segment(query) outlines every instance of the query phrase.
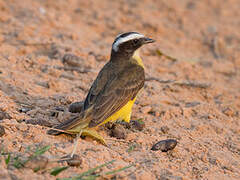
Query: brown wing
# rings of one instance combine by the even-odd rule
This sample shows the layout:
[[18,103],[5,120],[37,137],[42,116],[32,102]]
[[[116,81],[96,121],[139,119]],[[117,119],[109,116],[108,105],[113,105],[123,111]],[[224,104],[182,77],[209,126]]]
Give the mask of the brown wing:
[[[129,64],[121,73],[115,74],[115,70],[111,63],[107,63],[99,73],[97,77],[89,91],[84,103],[83,111],[78,115],[76,117],[72,118],[65,122],[56,126],[56,129],[68,130],[80,125],[83,126],[87,125],[90,121],[89,127],[93,127],[98,125],[113,114],[119,110],[130,100],[135,98],[139,90],[143,87],[145,78],[144,71],[142,67],[135,64]],[[47,133],[52,134],[58,134],[58,132],[54,130],[51,130]],[[110,72],[108,68],[112,69]]]
[[[71,118],[64,122],[54,127],[55,129],[68,130],[73,128],[77,126],[82,126],[82,127],[86,126],[86,128],[91,120],[91,114],[93,106],[92,105],[94,104],[99,93],[101,93],[104,87],[107,83],[107,82],[111,80],[112,75],[111,75],[113,71],[109,71],[109,69],[113,69],[114,67],[111,62],[108,62],[102,69],[99,73],[97,78],[96,78],[89,91],[88,95],[85,100],[84,102],[83,109],[81,113],[76,115],[75,117]],[[50,130],[49,129],[48,134],[59,134],[59,132],[55,130]]]
[[119,110],[130,100],[135,98],[139,90],[143,87],[145,78],[144,74],[144,70],[141,66],[134,64],[130,64],[125,67],[123,71],[117,74],[110,77],[103,88],[96,94],[95,88],[92,87],[85,101],[86,103],[86,108],[92,107],[91,115],[91,119],[89,127],[94,127],[101,123],[106,119]]

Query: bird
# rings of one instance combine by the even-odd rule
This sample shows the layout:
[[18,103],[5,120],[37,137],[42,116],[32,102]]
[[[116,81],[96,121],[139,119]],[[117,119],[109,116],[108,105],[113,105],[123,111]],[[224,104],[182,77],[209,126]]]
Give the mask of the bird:
[[85,136],[90,136],[100,141],[101,143],[107,145],[103,137],[97,133],[96,128],[108,122],[114,122],[117,120],[123,120],[129,123],[131,118],[132,108],[139,92],[144,87],[145,77],[144,66],[139,53],[139,48],[146,44],[155,42],[156,41],[137,32],[125,32],[117,36],[112,44],[112,47],[110,59],[103,67],[98,74],[89,91],[82,105],[80,113],[74,117],[56,126],[48,131],[48,134],[56,135],[62,132],[69,134],[79,134]]

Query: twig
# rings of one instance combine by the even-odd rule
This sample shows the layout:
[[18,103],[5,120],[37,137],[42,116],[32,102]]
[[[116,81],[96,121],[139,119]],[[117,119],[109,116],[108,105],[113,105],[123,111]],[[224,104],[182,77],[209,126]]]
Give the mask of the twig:
[[205,89],[210,87],[212,85],[209,83],[205,83],[195,82],[188,81],[184,82],[174,82],[174,85],[184,86],[196,88],[200,88]]
[[51,45],[55,43],[53,42],[44,42],[46,43],[42,42],[39,42],[31,43],[23,41],[19,40],[21,41],[18,41],[18,43],[8,43],[11,45],[17,46],[17,45],[32,46],[42,46]]
[[38,124],[35,125],[31,124],[22,123],[14,122],[9,123],[7,122],[1,122],[1,125],[13,126],[14,125],[24,125],[29,127],[30,126],[35,128],[39,128],[36,126],[39,126],[45,129],[49,130],[53,130],[63,133],[71,135],[75,135],[77,133],[72,133],[64,130],[58,129],[52,127],[50,128],[51,127],[42,126]]
[[111,141],[117,142],[130,143],[126,141],[127,140],[117,139],[109,138],[105,138],[106,140]]
[[149,77],[144,80],[146,81],[156,81],[160,83],[171,83],[176,81],[174,80],[162,80],[158,78],[154,77]]
[[71,71],[76,71],[80,73],[87,73],[92,71],[88,69],[82,69],[75,67],[67,67],[55,66],[53,67],[60,70]]
[[62,74],[61,73],[60,78],[64,78],[70,80],[75,80],[80,78],[77,78],[74,76],[66,74]]
[[59,162],[59,163],[73,159],[70,157],[64,157],[62,158],[50,159],[49,162]]
[[156,81],[160,83],[170,83],[174,85],[184,86],[188,87],[199,88],[205,89],[210,87],[212,85],[209,83],[203,83],[191,81],[185,81],[169,80],[162,80],[158,78],[154,77],[149,77],[144,81]]
[[178,59],[175,58],[168,55],[167,55],[158,49],[156,51],[159,56],[163,56],[168,59],[174,61],[174,62],[178,60]]

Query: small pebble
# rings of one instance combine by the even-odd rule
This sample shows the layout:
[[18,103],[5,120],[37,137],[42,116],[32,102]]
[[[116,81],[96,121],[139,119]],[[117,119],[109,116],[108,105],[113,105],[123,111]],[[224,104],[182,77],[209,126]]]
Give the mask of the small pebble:
[[0,124],[0,137],[2,137],[5,133],[5,131],[4,126],[1,126]]
[[64,107],[56,107],[55,109],[56,111],[60,111],[64,112]]
[[8,173],[11,179],[12,180],[18,180],[20,179],[16,176],[18,175],[16,175],[11,172]]
[[209,163],[211,163],[213,165],[217,165],[217,159],[214,157],[210,157],[209,159]]
[[158,142],[152,146],[151,150],[156,151],[161,150],[162,152],[166,152],[170,150],[172,150],[176,147],[177,143],[177,141],[173,139],[166,139],[168,140],[163,140]]
[[71,166],[80,166],[82,163],[82,158],[78,155],[74,154],[72,158],[68,160],[67,161],[68,165]]
[[48,158],[44,156],[37,156],[33,158],[28,161],[27,162],[24,166],[31,169],[35,171],[37,170],[46,168],[46,167],[48,163]]
[[39,10],[40,13],[44,15],[46,14],[46,9],[42,7],[40,7]]
[[63,63],[73,67],[80,67],[81,65],[81,61],[83,60],[79,57],[73,54],[65,54],[62,59],[62,61]]
[[160,128],[161,130],[164,134],[168,133],[169,129],[168,126],[163,126]]
[[24,108],[26,107],[19,109],[19,112],[22,113],[26,113],[32,109],[28,108]]
[[234,113],[233,109],[232,109],[228,107],[226,108],[222,111],[225,115],[232,117],[233,117],[235,113]]
[[118,139],[125,139],[126,137],[125,129],[120,125],[118,124],[114,124],[111,130],[111,134],[109,134],[113,137],[116,137]]
[[69,107],[69,112],[73,113],[77,113],[81,112],[82,108],[84,104],[83,100],[82,102],[78,102],[72,103]]
[[152,108],[151,106],[145,106],[141,108],[142,113],[146,114],[150,112],[151,112]]
[[57,118],[59,114],[58,111],[50,111],[50,116],[55,117]]
[[0,110],[0,120],[7,119],[11,119],[11,116],[7,113]]
[[185,105],[186,108],[193,107],[198,106],[196,105],[200,105],[200,102],[194,101],[192,102],[187,102]]
[[133,128],[137,130],[142,131],[144,129],[145,125],[146,124],[142,121],[136,120],[131,120],[130,123],[132,128]]
[[42,87],[49,89],[50,87],[49,82],[42,82],[39,81],[35,82],[36,84]]
[[28,126],[24,123],[21,124],[20,123],[18,127],[17,125],[17,129],[21,131],[26,132],[28,130]]

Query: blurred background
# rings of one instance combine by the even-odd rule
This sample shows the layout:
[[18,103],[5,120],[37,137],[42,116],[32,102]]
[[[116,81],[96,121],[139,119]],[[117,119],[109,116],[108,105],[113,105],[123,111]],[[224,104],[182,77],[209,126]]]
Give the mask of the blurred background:
[[109,54],[109,48],[115,36],[121,32],[132,31],[134,30],[155,38],[158,42],[156,46],[174,55],[182,58],[191,59],[221,58],[233,55],[237,50],[239,42],[239,4],[237,0],[230,0],[226,1],[218,0],[205,0],[201,1],[181,0],[171,0],[167,1],[157,0],[151,0],[141,1],[129,0],[112,1],[104,0],[105,1],[56,0],[52,1],[42,0],[33,1],[25,0],[21,2],[15,1],[1,1],[1,42],[9,42],[20,41],[30,43],[42,43],[51,41],[57,43],[64,43],[66,47],[68,44],[81,51],[90,51],[89,49],[96,51],[100,51],[104,54]]

